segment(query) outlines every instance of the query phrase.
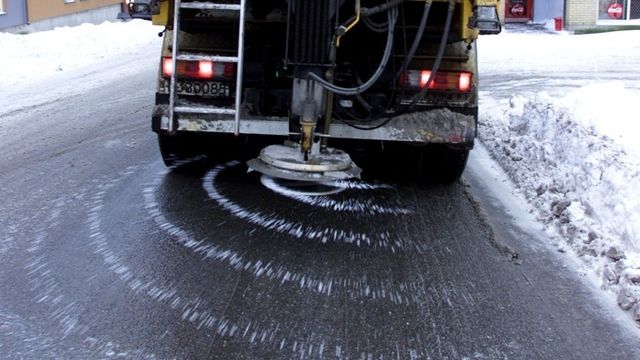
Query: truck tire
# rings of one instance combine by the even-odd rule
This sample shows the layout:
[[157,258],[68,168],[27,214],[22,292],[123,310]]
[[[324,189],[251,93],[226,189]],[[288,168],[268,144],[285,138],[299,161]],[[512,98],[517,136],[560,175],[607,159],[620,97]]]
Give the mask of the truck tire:
[[430,180],[446,184],[455,182],[460,178],[464,171],[468,158],[470,149],[460,148],[453,148],[441,145],[433,145],[423,149],[424,153],[420,171],[422,180]]
[[182,134],[171,135],[162,134],[158,134],[158,142],[160,151],[163,161],[167,167],[172,167],[187,163],[202,154],[198,146],[198,142]]

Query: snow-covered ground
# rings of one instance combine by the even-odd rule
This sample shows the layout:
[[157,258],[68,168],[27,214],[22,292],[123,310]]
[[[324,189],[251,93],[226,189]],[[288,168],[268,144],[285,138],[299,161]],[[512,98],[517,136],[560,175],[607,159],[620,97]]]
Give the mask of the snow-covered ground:
[[86,24],[75,27],[62,27],[54,30],[23,35],[0,32],[0,94],[0,115],[22,111],[26,111],[39,105],[82,95],[102,86],[115,78],[126,79],[131,75],[149,71],[150,66],[155,67],[159,62],[159,58],[148,54],[160,54],[162,39],[156,35],[164,29],[142,20],[126,22],[106,22],[100,25]]
[[480,137],[482,141],[531,204],[533,211],[561,252],[572,252],[581,258],[585,267],[600,277],[603,290],[614,292],[622,309],[630,311],[636,321],[640,321],[640,181],[640,142],[637,137],[640,130],[640,118],[637,107],[640,102],[640,31],[617,32],[589,35],[515,33],[507,31],[501,35],[479,40],[481,83],[484,90],[481,94]]
[[32,82],[46,80],[61,72],[72,72],[90,67],[105,60],[127,57],[136,52],[140,47],[150,43],[157,43],[158,39],[157,34],[162,28],[151,26],[147,21],[137,20],[126,23],[105,22],[99,25],[85,24],[75,27],[61,27],[54,30],[21,35],[0,32],[0,47],[2,51],[0,58],[0,89],[7,89],[12,86]]
[[[636,140],[640,125],[637,107],[640,102],[640,31],[633,31],[576,36],[564,32],[559,34],[507,31],[500,35],[483,37],[479,42],[482,93],[481,98],[480,137],[492,156],[498,161],[529,202],[533,213],[543,224],[559,251],[574,253],[582,259],[585,269],[599,275],[603,289],[616,293],[620,306],[640,321],[640,192],[640,141]],[[99,25],[85,25],[26,35],[0,33],[0,115],[42,102],[55,100],[61,96],[86,91],[76,83],[65,87],[65,78],[86,79],[84,87],[99,86],[102,78],[110,73],[96,70],[106,67],[121,72],[134,71],[158,60],[147,55],[158,50],[160,41],[156,35],[161,29],[141,20],[126,23],[106,23]]]

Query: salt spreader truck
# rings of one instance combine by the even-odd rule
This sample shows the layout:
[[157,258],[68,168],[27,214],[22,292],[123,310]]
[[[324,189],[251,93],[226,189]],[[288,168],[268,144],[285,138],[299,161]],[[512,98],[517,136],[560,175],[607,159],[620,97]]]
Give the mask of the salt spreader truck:
[[317,181],[358,177],[361,171],[348,152],[338,149],[335,144],[366,143],[381,147],[397,144],[407,145],[407,151],[430,153],[429,161],[420,161],[418,173],[430,173],[443,181],[455,181],[462,173],[477,133],[478,105],[478,85],[476,40],[479,34],[498,34],[501,30],[495,0],[219,0],[212,2],[177,0],[133,0],[128,3],[129,16],[143,18],[165,27],[152,127],[157,134],[163,160],[169,167],[193,157],[201,148],[194,145],[200,141],[215,152],[228,154],[256,139],[272,139],[247,162],[250,169],[279,178]]

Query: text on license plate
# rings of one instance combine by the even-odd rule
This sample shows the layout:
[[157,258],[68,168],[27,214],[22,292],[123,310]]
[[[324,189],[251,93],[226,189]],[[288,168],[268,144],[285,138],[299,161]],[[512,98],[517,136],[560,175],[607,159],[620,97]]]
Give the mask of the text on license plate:
[[230,85],[225,83],[215,82],[187,81],[179,81],[176,85],[176,90],[177,94],[184,95],[192,95],[210,97],[230,97]]

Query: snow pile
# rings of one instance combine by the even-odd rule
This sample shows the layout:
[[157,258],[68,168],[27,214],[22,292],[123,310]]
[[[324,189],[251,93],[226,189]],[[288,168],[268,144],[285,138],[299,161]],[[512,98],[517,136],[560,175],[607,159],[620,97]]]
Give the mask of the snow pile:
[[640,129],[637,107],[640,100],[640,31],[626,31],[574,36],[566,32],[554,33],[507,30],[500,35],[482,37],[479,41],[479,57],[481,92],[480,138],[534,207],[537,217],[541,220],[560,251],[573,251],[601,278],[603,287],[617,295],[619,305],[640,321],[640,191],[640,143],[637,139]]
[[527,98],[519,96],[498,100],[487,98],[483,100],[479,131],[482,141],[537,210],[537,216],[545,225],[549,234],[558,242],[558,250],[564,252],[569,247],[602,277],[604,287],[618,294],[618,303],[623,309],[632,311],[636,320],[640,321],[640,193],[640,147],[636,138],[640,129],[636,107],[640,102],[640,91],[625,88],[620,82],[591,85],[571,91],[562,98],[553,97],[543,92]]
[[127,23],[119,22],[115,23],[107,22],[99,25],[85,24],[75,27],[63,27],[48,31],[24,35],[5,33],[0,32],[0,48],[2,52],[0,59],[0,88],[6,88],[12,85],[44,79],[60,72],[76,70],[114,57],[127,56],[144,44],[157,43],[158,39],[157,34],[163,28],[151,26],[148,21],[136,20]]
[[598,132],[610,138],[615,142],[623,146],[634,155],[640,158],[640,142],[638,138],[640,127],[639,115],[637,109],[640,99],[639,92],[625,87],[625,83],[621,81],[615,81],[587,85],[569,93],[559,102],[565,107],[585,126],[591,126]]

